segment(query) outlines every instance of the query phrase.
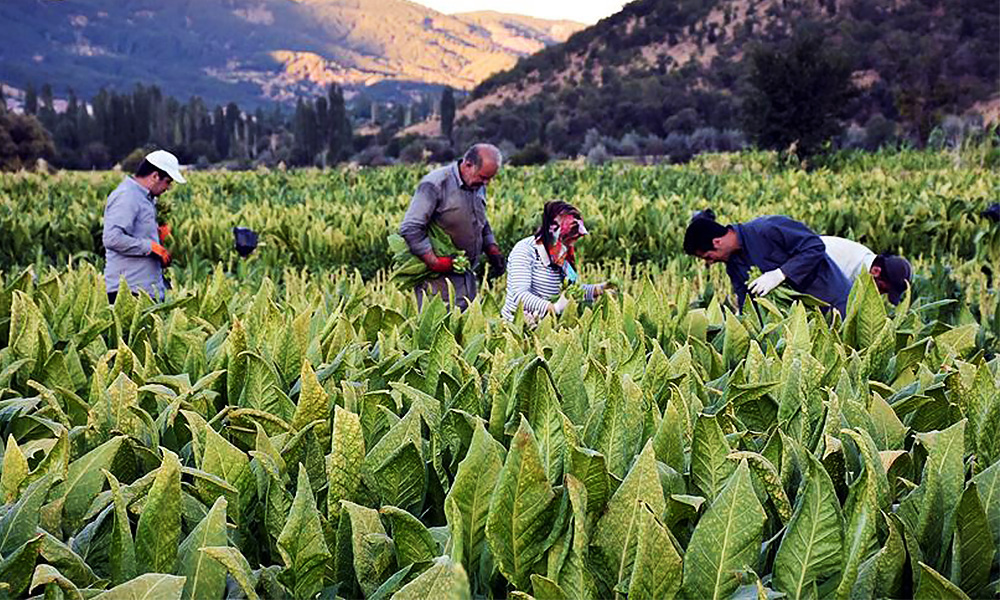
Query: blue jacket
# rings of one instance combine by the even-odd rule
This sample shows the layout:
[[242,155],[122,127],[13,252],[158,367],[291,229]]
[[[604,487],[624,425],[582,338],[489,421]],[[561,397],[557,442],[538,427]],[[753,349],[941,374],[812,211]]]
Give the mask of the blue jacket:
[[790,286],[797,291],[812,295],[828,303],[845,315],[847,300],[852,285],[827,255],[822,238],[802,223],[781,215],[760,217],[732,227],[738,236],[741,250],[731,256],[727,262],[726,269],[738,298],[739,305],[742,310],[747,292],[747,283],[750,267],[755,266],[765,273],[779,267],[785,275]]
[[130,289],[134,292],[144,288],[154,299],[164,299],[165,287],[159,256],[151,253],[152,243],[158,239],[155,199],[131,177],[127,177],[108,197],[104,213],[103,242],[106,253],[105,276],[107,292],[118,292],[119,277],[123,276]]

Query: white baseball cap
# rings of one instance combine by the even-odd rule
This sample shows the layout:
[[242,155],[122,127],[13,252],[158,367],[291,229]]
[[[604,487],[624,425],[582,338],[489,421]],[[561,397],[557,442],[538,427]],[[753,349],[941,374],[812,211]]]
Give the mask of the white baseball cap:
[[164,150],[157,150],[146,155],[145,160],[154,166],[164,171],[170,176],[172,180],[180,184],[186,183],[186,179],[181,174],[178,160],[174,154]]

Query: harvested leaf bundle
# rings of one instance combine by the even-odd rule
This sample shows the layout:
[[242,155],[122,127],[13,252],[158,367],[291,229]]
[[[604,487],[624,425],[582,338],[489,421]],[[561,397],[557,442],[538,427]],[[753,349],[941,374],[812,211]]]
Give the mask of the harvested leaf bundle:
[[[392,270],[390,279],[403,289],[413,289],[425,281],[439,277],[443,274],[431,271],[420,257],[413,254],[403,238],[397,234],[393,234],[387,237],[389,249],[393,256]],[[454,256],[453,269],[455,273],[464,273],[470,266],[469,260],[463,251],[455,247],[449,235],[439,226],[432,223],[428,229],[428,233],[434,253],[439,257]]]

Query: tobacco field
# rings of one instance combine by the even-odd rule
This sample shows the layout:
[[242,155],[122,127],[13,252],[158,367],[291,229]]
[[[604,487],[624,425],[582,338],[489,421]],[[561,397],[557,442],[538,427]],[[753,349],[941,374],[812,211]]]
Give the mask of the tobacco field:
[[[388,282],[386,236],[397,228],[420,169],[195,174],[163,197],[173,230],[172,290],[163,304],[122,293],[108,306],[99,247],[102,203],[122,174],[0,175],[0,598],[399,598],[639,599],[688,598],[994,598],[1000,581],[1000,225],[978,215],[1000,196],[1000,174],[945,154],[905,152],[849,159],[834,168],[803,172],[762,154],[703,157],[684,167],[506,168],[490,187],[489,216],[504,251],[533,229],[543,200],[560,197],[578,205],[592,234],[579,244],[583,280],[622,279],[623,289],[534,326],[500,320],[504,278],[488,281],[464,314],[435,299],[418,312],[415,300]],[[894,308],[864,275],[854,285],[846,316],[829,317],[791,293],[775,293],[734,312],[723,267],[707,268],[679,251],[691,211],[708,206],[726,223],[769,213],[786,213],[824,234],[843,235],[909,257],[915,270],[912,291]],[[264,244],[246,261],[235,256],[230,230],[236,224],[259,230]]]

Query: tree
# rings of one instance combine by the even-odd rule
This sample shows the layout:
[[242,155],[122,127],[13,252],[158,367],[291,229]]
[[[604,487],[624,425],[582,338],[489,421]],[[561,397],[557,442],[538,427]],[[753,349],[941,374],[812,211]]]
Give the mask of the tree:
[[6,112],[6,98],[4,92],[4,87],[2,83],[0,83],[0,113]]
[[350,120],[347,113],[342,90],[338,85],[331,83],[328,94],[328,112],[327,117],[329,124],[329,128],[327,132],[327,143],[329,151],[328,158],[328,163],[333,164],[347,159],[352,151],[352,129]]
[[453,91],[450,87],[445,87],[443,91],[440,103],[441,125],[441,132],[443,136],[451,140],[453,129],[456,108]]
[[54,153],[54,147],[50,136],[35,116],[27,114],[19,115],[9,111],[0,112],[0,170],[17,170],[23,168],[33,168],[38,158],[50,158]]
[[25,114],[35,115],[38,111],[38,96],[34,84],[28,84],[25,94],[24,108]]
[[743,100],[743,119],[745,129],[760,147],[783,150],[795,145],[800,156],[807,157],[818,153],[824,143],[839,133],[840,126],[839,119],[854,93],[850,78],[851,68],[842,54],[827,46],[826,40],[810,28],[799,29],[792,39],[783,44],[759,46],[750,52],[749,88]]
[[226,126],[226,121],[224,111],[222,107],[217,105],[213,113],[213,139],[216,151],[219,157],[225,159],[229,154],[229,149],[230,133]]

